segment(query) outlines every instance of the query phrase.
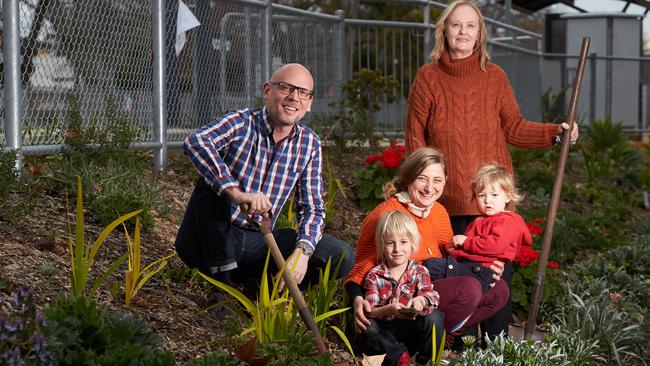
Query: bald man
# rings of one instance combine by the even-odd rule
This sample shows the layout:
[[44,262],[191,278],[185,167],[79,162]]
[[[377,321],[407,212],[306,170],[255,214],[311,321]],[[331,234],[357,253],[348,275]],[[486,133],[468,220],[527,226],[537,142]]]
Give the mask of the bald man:
[[251,278],[260,277],[267,252],[267,248],[261,234],[247,223],[245,214],[240,208],[244,203],[250,216],[257,221],[262,220],[262,214],[271,213],[273,225],[295,187],[295,208],[298,219],[298,230],[286,229],[274,230],[274,235],[281,251],[291,266],[295,262],[294,277],[299,284],[305,279],[318,281],[318,271],[331,258],[334,266],[345,253],[338,277],[346,276],[354,261],[353,252],[344,242],[323,234],[325,209],[322,194],[323,188],[320,139],[314,132],[299,122],[310,108],[313,100],[313,79],[310,72],[300,64],[287,64],[276,70],[269,81],[264,82],[263,91],[264,108],[251,108],[230,112],[194,132],[185,140],[184,150],[201,175],[194,189],[176,239],[176,249],[179,256],[185,263],[223,282],[244,282]]

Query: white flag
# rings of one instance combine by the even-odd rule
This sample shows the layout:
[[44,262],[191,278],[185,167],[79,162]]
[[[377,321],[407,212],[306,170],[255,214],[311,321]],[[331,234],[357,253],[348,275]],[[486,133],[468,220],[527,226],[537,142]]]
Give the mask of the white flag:
[[183,1],[179,0],[178,12],[177,17],[177,22],[176,37],[175,48],[176,56],[179,55],[184,46],[186,41],[186,37],[185,32],[200,25],[200,23],[194,15]]

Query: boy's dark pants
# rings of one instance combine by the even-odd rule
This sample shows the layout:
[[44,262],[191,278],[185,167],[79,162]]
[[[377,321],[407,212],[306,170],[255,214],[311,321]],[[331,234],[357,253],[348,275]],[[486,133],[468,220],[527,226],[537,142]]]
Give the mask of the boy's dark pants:
[[[195,187],[191,197],[176,239],[176,250],[181,260],[190,267],[198,268],[202,272],[223,281],[243,282],[249,279],[260,278],[268,250],[262,235],[258,230],[242,228],[232,224],[229,200],[219,195],[200,178]],[[304,283],[312,281],[318,282],[318,268],[323,268],[330,257],[332,261],[332,271],[336,266],[340,257],[345,254],[337,277],[346,276],[354,263],[354,254],[351,248],[342,241],[330,236],[324,235],[310,259]],[[274,236],[280,250],[286,259],[296,247],[297,234],[293,229],[273,230]],[[269,259],[269,268],[272,273],[277,270],[274,261]]]
[[431,360],[432,350],[432,328],[436,326],[436,348],[440,349],[444,327],[444,313],[436,310],[425,316],[417,316],[415,320],[395,319],[391,320],[369,319],[371,323],[361,337],[360,342],[363,353],[370,355],[387,354],[382,365],[395,365],[405,351],[412,355],[417,352],[416,360],[417,364],[425,364]]

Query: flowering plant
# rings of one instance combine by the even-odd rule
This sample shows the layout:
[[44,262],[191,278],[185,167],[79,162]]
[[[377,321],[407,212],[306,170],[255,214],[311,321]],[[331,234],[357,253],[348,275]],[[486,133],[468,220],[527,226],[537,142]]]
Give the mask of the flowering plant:
[[[513,273],[511,290],[512,294],[513,310],[517,315],[524,315],[528,312],[529,302],[534,290],[534,286],[540,253],[534,247],[539,247],[539,243],[543,230],[544,220],[540,218],[536,218],[526,224],[534,241],[531,246],[522,246],[519,250],[513,262]],[[548,268],[544,288],[542,300],[544,301],[558,293],[559,289],[558,274],[559,264],[554,261],[548,261],[547,266]]]
[[50,365],[54,364],[51,350],[42,330],[45,324],[45,319],[42,313],[36,310],[33,297],[33,291],[18,288],[17,293],[7,296],[0,294],[0,364],[5,365]]
[[405,147],[398,144],[396,140],[392,140],[389,147],[385,150],[375,155],[372,155],[366,158],[366,164],[367,168],[360,170],[357,174],[356,194],[360,202],[362,208],[369,209],[374,208],[377,204],[383,200],[383,186],[397,175],[400,166],[405,154]]

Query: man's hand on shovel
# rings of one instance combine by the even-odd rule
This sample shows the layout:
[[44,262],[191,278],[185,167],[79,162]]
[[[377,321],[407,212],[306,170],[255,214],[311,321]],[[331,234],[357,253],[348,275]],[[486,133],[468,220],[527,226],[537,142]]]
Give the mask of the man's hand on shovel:
[[253,192],[249,193],[240,191],[238,188],[232,187],[225,190],[225,194],[234,202],[242,208],[249,216],[265,214],[270,211],[272,207],[272,205],[268,198],[261,192]]
[[[308,266],[309,256],[305,255],[300,248],[296,248],[289,258],[287,260],[287,270],[291,271],[296,284],[300,284],[303,280],[305,276],[306,272]],[[283,279],[279,282],[278,291],[282,292],[285,284]]]

